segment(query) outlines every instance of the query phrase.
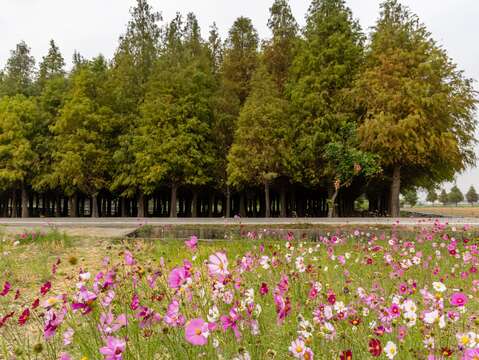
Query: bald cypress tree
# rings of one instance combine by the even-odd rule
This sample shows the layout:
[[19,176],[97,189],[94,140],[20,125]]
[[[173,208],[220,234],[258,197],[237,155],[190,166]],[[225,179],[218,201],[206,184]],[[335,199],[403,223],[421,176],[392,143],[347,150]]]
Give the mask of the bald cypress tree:
[[3,73],[0,91],[0,96],[5,95],[11,95],[22,94],[26,96],[34,95],[35,59],[30,55],[30,49],[26,43],[23,41],[16,45],[15,49],[11,51],[10,55]]
[[394,0],[388,0],[382,4],[380,18],[374,29],[367,55],[366,65],[358,80],[358,96],[365,111],[359,131],[363,148],[378,154],[382,160],[382,164],[390,178],[390,215],[399,217],[399,197],[402,179],[408,181],[408,185],[423,186],[430,186],[452,178],[455,173],[474,163],[475,157],[473,146],[475,144],[474,133],[476,123],[473,116],[476,102],[471,80],[464,77],[442,48],[437,45],[425,27],[414,14]]
[[213,132],[215,140],[216,162],[215,170],[217,185],[226,195],[226,216],[230,217],[230,201],[231,191],[227,179],[227,156],[232,145],[240,111],[250,93],[251,79],[258,65],[258,49],[259,41],[257,32],[249,18],[239,17],[234,23],[229,32],[224,48],[222,64],[220,68],[218,90],[213,100],[214,104],[214,117]]
[[[114,114],[109,105],[107,99],[108,91],[106,87],[107,71],[107,64],[105,59],[101,55],[76,69],[71,78],[71,85],[64,105],[55,124],[52,128],[54,136],[54,149],[52,171],[53,180],[61,187],[66,195],[74,199],[78,191],[91,197],[91,215],[96,218],[99,214],[97,198],[101,190],[109,189],[112,162],[111,155],[112,143],[115,139],[112,135],[112,124],[114,120]],[[71,215],[76,216],[76,202],[72,201]]]
[[212,114],[211,98],[215,83],[207,45],[201,38],[198,22],[193,14],[188,14],[185,25],[179,15],[171,22],[165,34],[164,48],[149,82],[145,103],[141,106],[142,121],[135,137],[136,166],[141,169],[143,176],[141,186],[148,195],[158,186],[167,185],[171,188],[170,207],[170,217],[177,217],[177,190],[181,186],[197,187],[211,182],[211,165],[213,160],[211,130]]
[[270,185],[278,177],[286,174],[287,164],[287,158],[286,154],[288,147],[287,135],[288,129],[286,125],[287,111],[287,102],[281,98],[280,93],[272,75],[268,71],[264,65],[258,68],[251,82],[252,91],[240,113],[234,141],[228,156],[228,183],[238,188],[248,185],[257,185],[264,186],[265,192],[265,216],[270,218]]

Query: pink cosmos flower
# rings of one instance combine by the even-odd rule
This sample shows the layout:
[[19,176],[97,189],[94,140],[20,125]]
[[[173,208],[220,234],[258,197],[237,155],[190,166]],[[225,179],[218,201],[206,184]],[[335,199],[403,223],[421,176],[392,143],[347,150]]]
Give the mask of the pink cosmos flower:
[[139,298],[137,294],[134,294],[131,301],[130,306],[131,310],[133,310],[133,311],[138,309],[140,305],[139,300]]
[[184,316],[180,314],[179,309],[179,302],[175,299],[169,304],[166,315],[165,315],[163,320],[169,325],[173,327],[179,326],[183,326],[185,322],[185,320]]
[[168,283],[170,288],[175,289],[179,289],[182,285],[186,283],[189,277],[189,275],[184,267],[175,267],[170,273],[168,279]]
[[189,240],[185,241],[185,246],[186,244],[187,248],[193,251],[195,251],[197,248],[198,240],[197,236],[193,235],[192,235]]
[[479,346],[478,348],[468,349],[465,350],[464,353],[462,360],[475,360],[479,359]]
[[400,309],[400,307],[396,304],[392,304],[390,308],[389,309],[389,315],[393,318],[399,317],[401,312]]
[[220,317],[220,318],[222,324],[224,332],[225,331],[230,328],[232,329],[237,339],[241,339],[241,333],[239,332],[238,325],[238,321],[241,320],[237,310],[234,306],[230,311],[228,316],[224,315]]
[[405,283],[401,283],[398,288],[400,294],[402,295],[406,295],[408,292],[408,285]]
[[289,348],[290,353],[292,354],[294,358],[301,359],[303,359],[306,350],[306,346],[304,342],[300,337],[292,342]]
[[67,353],[61,353],[59,360],[72,360],[71,356]]
[[125,351],[126,345],[125,341],[122,340],[114,337],[108,336],[106,342],[106,346],[100,348],[100,353],[105,356],[104,357],[105,360],[122,360],[122,353]]
[[68,328],[63,334],[63,342],[64,346],[67,346],[71,344],[73,340],[74,331],[72,328]]
[[206,323],[202,318],[197,318],[188,322],[185,329],[185,337],[187,341],[193,345],[198,346],[202,346],[207,344],[209,333],[208,323]]
[[136,263],[133,256],[131,252],[127,250],[125,250],[124,253],[124,259],[126,264],[130,266],[132,266]]
[[281,295],[277,294],[278,295],[274,295],[274,300],[276,307],[277,316],[278,324],[281,324],[284,320],[291,310],[291,306],[289,298],[284,299]]
[[225,253],[221,252],[216,252],[216,253],[209,256],[208,268],[210,275],[215,276],[225,277],[229,274],[228,269],[228,261]]
[[105,335],[110,335],[116,332],[123,327],[127,325],[127,318],[125,314],[121,314],[115,319],[112,313],[108,312],[109,313],[102,313],[100,316],[100,322],[98,328],[101,333]]
[[458,307],[461,307],[467,304],[468,300],[467,296],[464,294],[460,292],[457,292],[451,295],[450,301],[451,305]]

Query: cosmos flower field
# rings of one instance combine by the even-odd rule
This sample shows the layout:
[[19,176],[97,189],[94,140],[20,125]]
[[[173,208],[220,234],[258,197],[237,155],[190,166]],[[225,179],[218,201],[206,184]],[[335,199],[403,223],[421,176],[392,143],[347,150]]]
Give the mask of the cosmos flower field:
[[133,240],[108,244],[84,262],[78,262],[73,245],[64,250],[61,244],[36,244],[45,234],[27,234],[2,241],[0,261],[13,261],[17,255],[40,250],[48,254],[43,264],[48,271],[27,283],[13,271],[2,270],[0,286],[0,359],[19,359],[281,359],[479,359],[479,240],[474,229],[452,227],[437,221],[432,225],[422,225],[404,232],[398,224],[390,229],[357,229],[326,232],[315,241],[297,238],[291,233],[279,236],[272,231],[248,232],[237,238],[214,242],[201,242],[194,236],[183,241],[159,241]]

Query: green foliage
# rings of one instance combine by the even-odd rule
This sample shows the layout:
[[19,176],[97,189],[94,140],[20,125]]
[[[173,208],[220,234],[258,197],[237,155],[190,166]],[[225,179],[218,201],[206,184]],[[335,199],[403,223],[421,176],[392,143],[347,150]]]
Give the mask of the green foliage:
[[29,99],[22,95],[17,95],[12,97],[5,96],[0,101],[0,189],[7,190],[14,188],[29,182],[37,169],[38,163],[38,154],[35,153],[33,143],[41,116],[37,105],[33,99]]
[[437,193],[435,189],[431,189],[430,191],[429,189],[426,199],[427,201],[432,203],[434,204],[439,198]]
[[363,151],[358,148],[355,126],[350,124],[341,129],[332,141],[326,145],[323,155],[325,166],[323,175],[328,179],[335,180],[339,180],[341,186],[349,186],[352,182],[355,176],[362,176],[368,179],[376,175],[382,171],[379,165],[378,157],[374,154]]
[[467,200],[471,205],[475,203],[479,200],[479,197],[474,187],[475,186],[471,186],[466,194],[466,198]]
[[454,203],[455,203],[457,207],[457,204],[460,202],[464,200],[464,196],[459,188],[456,185],[452,187],[448,195],[448,198],[449,202]]
[[419,199],[417,193],[418,192],[414,189],[408,189],[403,194],[405,202],[411,206],[412,207],[413,207],[417,204]]
[[39,67],[38,83],[41,88],[43,88],[48,80],[58,77],[63,78],[65,74],[65,70],[64,69],[65,63],[63,58],[58,47],[55,43],[54,40],[50,40],[50,47],[47,55],[44,57],[42,62]]
[[200,31],[195,17],[189,14],[184,34],[181,30],[180,22],[178,18],[171,23],[167,35],[168,41],[164,50],[156,65],[154,73],[150,79],[145,102],[141,108],[142,119],[133,141],[133,152],[135,156],[135,166],[140,170],[141,178],[139,182],[143,190],[148,193],[161,184],[177,184],[202,185],[211,181],[210,172],[213,160],[211,134],[212,107],[210,101],[215,84],[207,48],[200,37]]
[[26,96],[32,95],[34,92],[34,85],[33,81],[35,66],[35,59],[30,54],[30,49],[24,41],[17,44],[15,50],[12,50],[3,73],[2,78],[0,90],[0,97],[4,95],[13,96],[17,94],[22,94]]
[[235,140],[228,156],[228,182],[232,185],[240,188],[250,184],[258,185],[273,181],[277,177],[287,175],[288,164],[284,161],[288,158],[289,145],[287,138],[288,129],[287,102],[281,99],[280,95],[272,76],[268,72],[265,66],[259,67],[252,80],[252,90],[242,110],[238,121],[238,125],[235,135]]
[[455,172],[463,169],[474,162],[475,156],[473,151],[475,122],[473,115],[476,102],[471,80],[464,77],[442,48],[435,44],[425,26],[420,23],[417,17],[395,0],[383,2],[381,16],[375,27],[367,53],[366,65],[360,75],[356,84],[359,103],[365,110],[359,131],[362,142],[362,147],[379,155],[384,167],[400,166],[403,173],[403,185],[429,186],[445,180],[451,180]]
[[343,0],[313,1],[308,12],[306,28],[304,30],[304,38],[299,44],[299,48],[291,66],[288,90],[294,112],[296,133],[294,164],[297,168],[295,178],[300,179],[306,183],[317,184],[321,178],[321,170],[323,166],[320,155],[323,151],[324,147],[344,124],[355,120],[354,109],[348,100],[348,95],[353,80],[356,75],[363,58],[363,36],[359,24],[353,20],[351,12],[345,5]]
[[52,129],[54,136],[54,160],[51,177],[52,187],[59,186],[69,195],[79,191],[92,195],[108,187],[112,164],[110,151],[113,140],[111,136],[113,112],[104,101],[106,95],[105,82],[107,74],[107,65],[105,59],[101,56],[80,67],[71,76],[71,86],[64,105],[56,122]]
[[445,189],[442,189],[440,194],[439,197],[439,201],[444,205],[448,204],[449,200],[448,195]]

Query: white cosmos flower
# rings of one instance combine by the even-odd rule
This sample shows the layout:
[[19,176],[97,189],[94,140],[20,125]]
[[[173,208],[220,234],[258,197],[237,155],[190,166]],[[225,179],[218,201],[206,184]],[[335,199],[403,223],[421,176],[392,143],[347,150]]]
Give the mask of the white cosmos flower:
[[393,359],[397,354],[397,347],[392,341],[388,341],[385,347],[384,346],[384,351],[386,355],[389,359]]
[[446,291],[447,288],[446,287],[442,282],[433,282],[433,284],[432,284],[435,291],[439,292],[443,293],[442,292]]

